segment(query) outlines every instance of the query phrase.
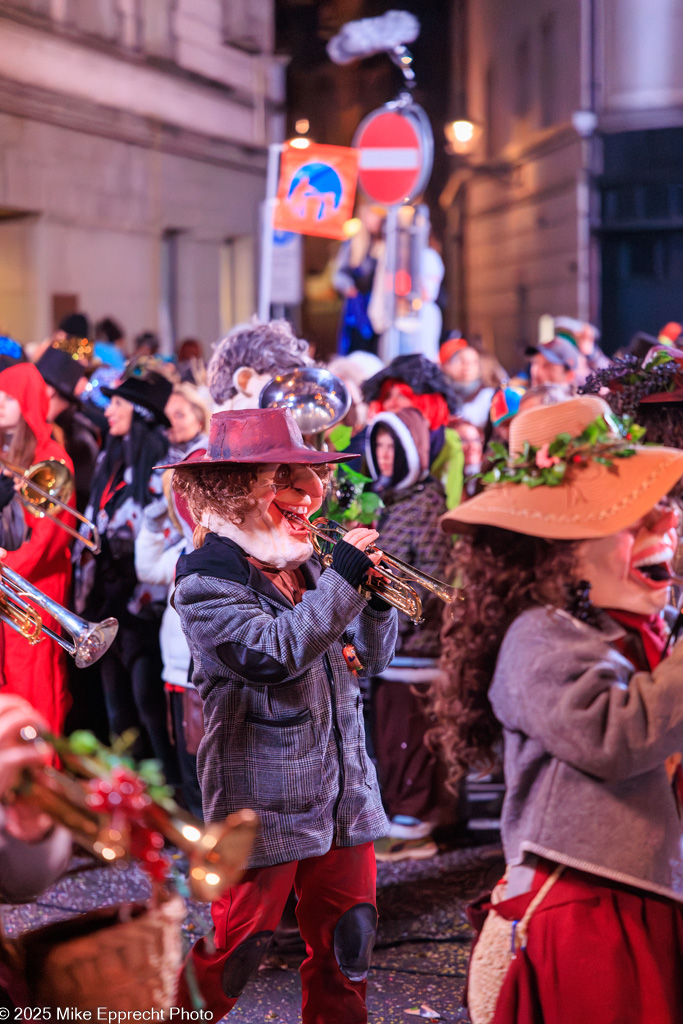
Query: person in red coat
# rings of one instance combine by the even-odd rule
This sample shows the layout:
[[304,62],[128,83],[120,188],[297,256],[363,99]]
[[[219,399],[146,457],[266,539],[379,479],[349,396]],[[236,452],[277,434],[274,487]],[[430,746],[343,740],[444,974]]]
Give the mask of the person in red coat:
[[[34,364],[24,363],[11,366],[0,373],[0,458],[25,469],[39,461],[50,459],[62,460],[73,474],[73,465],[64,448],[52,439],[47,417],[49,401],[46,385]],[[28,700],[45,719],[54,733],[62,732],[68,704],[66,653],[49,637],[34,646],[3,621],[0,632],[0,687],[3,693],[16,693]],[[68,601],[71,578],[71,567],[68,534],[50,517],[39,518],[26,511],[27,538],[18,550],[8,553],[4,563],[62,606]],[[41,612],[43,623],[58,632],[60,628],[51,617]],[[67,512],[58,512],[59,519],[69,517]],[[73,494],[68,503],[75,506]]]

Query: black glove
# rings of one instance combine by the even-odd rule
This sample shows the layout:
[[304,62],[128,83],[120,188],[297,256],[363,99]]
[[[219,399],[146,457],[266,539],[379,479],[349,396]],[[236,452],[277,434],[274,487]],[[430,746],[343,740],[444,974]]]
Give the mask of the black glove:
[[16,492],[14,487],[14,483],[12,478],[6,475],[0,475],[0,511],[8,505],[14,496]]
[[373,563],[367,554],[346,541],[341,541],[335,544],[333,553],[332,568],[354,587],[358,587],[369,569],[373,568]]

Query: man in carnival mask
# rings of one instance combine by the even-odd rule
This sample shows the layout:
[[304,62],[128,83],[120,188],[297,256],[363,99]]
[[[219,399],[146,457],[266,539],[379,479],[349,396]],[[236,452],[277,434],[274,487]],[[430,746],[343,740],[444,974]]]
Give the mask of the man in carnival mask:
[[309,955],[301,967],[305,1024],[361,1024],[367,1020],[366,982],[376,925],[374,840],[384,835],[387,827],[374,770],[365,752],[361,695],[352,665],[362,663],[367,674],[383,670],[392,658],[396,634],[396,611],[361,588],[381,555],[372,548],[377,531],[357,527],[334,546],[331,565],[326,570],[314,553],[305,520],[321,506],[330,465],[350,456],[308,450],[289,410],[251,410],[213,414],[207,451],[175,466],[174,488],[197,524],[194,552],[179,560],[174,601],[194,660],[194,682],[204,702],[205,735],[199,747],[198,766],[206,821],[219,821],[232,811],[249,806],[260,814],[261,828],[243,881],[212,905],[215,935],[194,945],[180,980],[179,1005],[191,1006],[192,975],[215,1018],[229,1012],[265,953],[293,885],[299,898],[296,915]]

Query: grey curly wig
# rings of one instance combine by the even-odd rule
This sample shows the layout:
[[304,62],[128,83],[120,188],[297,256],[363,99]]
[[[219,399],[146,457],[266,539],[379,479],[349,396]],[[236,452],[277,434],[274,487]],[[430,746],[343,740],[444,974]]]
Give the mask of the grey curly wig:
[[233,383],[233,373],[242,366],[252,367],[258,375],[271,372],[273,376],[290,369],[312,365],[312,360],[307,356],[308,345],[306,341],[295,336],[288,321],[282,319],[265,322],[254,317],[251,321],[234,327],[216,346],[207,369],[207,381],[212,398],[218,404],[223,404],[237,393]]

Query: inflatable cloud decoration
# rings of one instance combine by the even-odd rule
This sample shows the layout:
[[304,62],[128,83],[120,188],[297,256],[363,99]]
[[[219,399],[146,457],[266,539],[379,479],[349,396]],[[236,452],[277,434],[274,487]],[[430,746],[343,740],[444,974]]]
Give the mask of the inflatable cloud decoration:
[[419,20],[409,12],[391,10],[381,16],[348,22],[341,29],[327,44],[327,52],[331,60],[338,64],[346,64],[382,52],[390,52],[399,47],[412,42],[418,37],[420,30]]

